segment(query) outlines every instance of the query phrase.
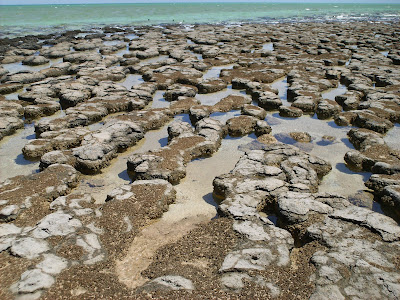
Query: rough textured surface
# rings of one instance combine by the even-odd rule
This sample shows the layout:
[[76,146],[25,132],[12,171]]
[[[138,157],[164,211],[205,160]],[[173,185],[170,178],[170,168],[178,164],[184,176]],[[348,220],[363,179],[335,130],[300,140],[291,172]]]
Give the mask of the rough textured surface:
[[[102,262],[111,262],[113,258],[121,254],[122,250],[134,236],[138,229],[148,223],[152,219],[159,218],[162,214],[175,199],[175,191],[168,182],[161,180],[138,181],[130,185],[126,185],[112,191],[107,197],[107,202],[102,205],[96,205],[89,194],[72,194],[56,198],[47,208],[50,213],[45,216],[33,226],[14,227],[1,225],[1,254],[3,259],[10,255],[31,260],[37,259],[36,267],[22,273],[19,280],[10,287],[11,291],[20,296],[24,295],[34,297],[35,293],[48,289],[54,285],[58,276],[65,270],[73,266],[76,268],[98,264]],[[188,281],[175,279],[172,288],[183,287],[188,289],[193,288]],[[169,280],[163,280],[162,284],[167,284]],[[24,262],[16,261],[17,265]],[[9,254],[4,252],[9,249]]]
[[176,123],[170,126],[169,132],[170,136],[168,146],[142,154],[136,154],[128,158],[127,166],[128,170],[134,173],[135,178],[140,179],[153,179],[158,178],[166,180],[176,185],[186,175],[185,165],[193,159],[210,155],[216,151],[219,147],[222,139],[225,134],[225,129],[220,122],[210,119],[203,119],[196,124],[196,131],[184,123]]
[[[238,26],[211,25],[118,26],[0,40],[0,175],[5,179],[0,185],[0,299],[271,299],[399,299],[400,228],[398,224],[400,204],[400,157],[398,149],[398,125],[400,118],[399,26],[395,23],[320,23],[242,24]],[[353,180],[350,191],[335,184]]]
[[44,213],[43,209],[49,201],[66,194],[74,187],[78,184],[79,174],[75,169],[70,166],[66,165],[55,164],[43,172],[26,176],[17,176],[0,183],[0,190],[3,201],[0,206],[1,214],[1,220],[6,221],[15,220],[18,226],[20,216],[31,224],[40,216]]

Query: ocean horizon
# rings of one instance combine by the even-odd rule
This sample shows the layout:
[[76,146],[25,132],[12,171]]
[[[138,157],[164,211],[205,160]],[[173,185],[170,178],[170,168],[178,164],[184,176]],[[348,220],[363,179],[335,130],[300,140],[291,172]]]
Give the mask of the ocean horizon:
[[82,30],[110,25],[115,26],[131,26],[181,24],[191,25],[196,24],[223,24],[256,23],[307,22],[345,22],[358,21],[395,22],[400,20],[400,4],[387,3],[383,4],[371,3],[367,4],[353,3],[293,3],[227,2],[187,3],[182,2],[178,3],[142,3],[88,4],[52,4],[30,5],[0,5],[0,28],[2,37],[13,37],[31,34],[41,34],[57,31],[78,29]]

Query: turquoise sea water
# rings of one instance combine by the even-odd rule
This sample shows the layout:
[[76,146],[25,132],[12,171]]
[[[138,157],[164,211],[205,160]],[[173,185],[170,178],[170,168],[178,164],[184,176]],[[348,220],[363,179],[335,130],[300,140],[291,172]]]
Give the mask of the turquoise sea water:
[[67,29],[82,29],[95,26],[114,25],[152,25],[177,23],[188,24],[210,23],[214,24],[223,23],[256,22],[272,23],[276,22],[333,21],[369,20],[374,21],[398,21],[400,17],[400,4],[377,4],[307,3],[225,3],[160,3],[138,4],[112,4],[50,5],[0,6],[0,29],[2,36],[13,36]]

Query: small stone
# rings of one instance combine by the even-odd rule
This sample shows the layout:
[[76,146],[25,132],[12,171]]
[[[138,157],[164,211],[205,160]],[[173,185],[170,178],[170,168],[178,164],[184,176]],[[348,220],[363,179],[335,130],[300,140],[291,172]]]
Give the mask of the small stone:
[[304,112],[314,112],[314,111],[316,107],[316,99],[310,96],[298,96],[292,104],[293,107],[299,108]]
[[48,215],[40,221],[36,228],[33,232],[33,236],[37,238],[46,238],[50,236],[63,236],[67,235],[76,231],[76,229],[82,226],[82,224],[78,219],[74,219],[71,215],[63,213],[62,211],[59,211]]
[[322,138],[323,142],[324,141],[334,142],[336,139],[336,137],[327,135],[324,135]]
[[19,211],[19,207],[16,205],[7,205],[9,206],[5,206],[0,212],[0,219],[15,219]]
[[4,237],[0,238],[0,252],[4,251],[11,247],[11,246],[15,239],[15,237]]
[[53,254],[44,255],[45,259],[43,261],[36,265],[37,268],[48,274],[50,274],[55,275],[60,273],[67,267],[68,263],[66,259],[57,256]]
[[257,138],[257,142],[258,140],[259,142],[267,145],[274,144],[278,142],[276,138],[273,136],[269,134],[263,134],[265,135],[261,135]]
[[247,115],[249,115],[257,118],[261,120],[264,120],[267,114],[267,113],[263,108],[256,106],[246,104],[248,105],[243,106],[242,111],[241,109],[242,114]]
[[230,273],[224,274],[221,279],[221,282],[224,287],[229,290],[233,290],[235,291],[239,290],[244,287],[243,280],[244,279],[250,280],[251,278],[248,274],[236,272],[232,272]]
[[270,290],[271,296],[274,298],[279,296],[281,292],[279,287],[276,285],[272,283],[267,283],[265,284]]
[[219,271],[222,272],[227,272],[237,270],[237,271],[252,270],[265,270],[266,267],[270,265],[272,261],[274,261],[276,257],[272,254],[270,249],[265,248],[251,248],[232,252],[227,255]]
[[307,143],[311,142],[312,139],[310,134],[306,132],[290,132],[289,134],[292,138],[298,142]]
[[312,300],[320,300],[324,299],[337,300],[344,300],[345,298],[340,291],[337,285],[327,285],[325,286],[317,286],[316,290],[315,291],[311,296],[309,299]]
[[365,207],[371,209],[372,209],[373,203],[373,196],[371,193],[363,192],[365,191],[360,191],[355,194],[348,197],[349,202],[357,206],[361,207]]
[[17,285],[17,292],[22,293],[32,293],[38,290],[45,289],[49,288],[54,284],[55,280],[53,277],[45,273],[38,269],[32,269],[34,270],[29,270],[25,272],[21,275],[21,279],[19,283]]
[[31,259],[38,257],[39,255],[49,250],[49,247],[46,241],[29,237],[24,237],[26,238],[21,238],[12,243],[11,249],[11,253],[14,255],[26,258]]
[[254,222],[247,221],[241,222],[236,221],[233,225],[233,229],[237,232],[246,236],[248,239],[256,241],[260,241],[264,240],[267,241],[271,238],[270,237],[264,230],[263,226]]
[[11,235],[15,235],[21,233],[22,229],[18,227],[13,224],[0,224],[0,237],[5,236]]
[[92,233],[93,234],[86,234],[84,237],[85,240],[87,244],[91,247],[95,249],[101,249],[101,245],[98,239],[97,235]]

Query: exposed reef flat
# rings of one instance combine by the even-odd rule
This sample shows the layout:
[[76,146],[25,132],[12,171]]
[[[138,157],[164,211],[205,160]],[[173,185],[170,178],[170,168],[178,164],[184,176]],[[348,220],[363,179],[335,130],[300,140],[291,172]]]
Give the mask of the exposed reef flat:
[[235,26],[196,25],[192,27],[176,26],[106,27],[99,31],[77,31],[0,40],[0,299],[7,299],[160,299],[270,299],[400,299],[400,33],[399,23],[354,23],[246,24]]

